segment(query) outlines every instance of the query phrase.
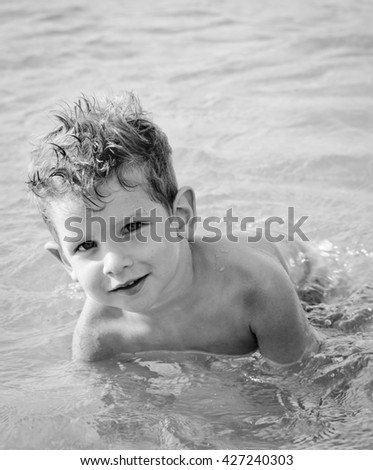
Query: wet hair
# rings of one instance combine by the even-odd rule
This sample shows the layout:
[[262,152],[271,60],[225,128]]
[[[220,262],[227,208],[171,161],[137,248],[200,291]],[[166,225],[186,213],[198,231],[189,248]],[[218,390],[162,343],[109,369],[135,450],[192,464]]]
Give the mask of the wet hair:
[[171,160],[172,150],[164,133],[143,110],[139,101],[132,92],[120,97],[99,99],[83,96],[71,106],[65,104],[60,112],[56,113],[57,125],[54,130],[41,139],[33,153],[27,186],[45,222],[50,226],[51,221],[48,212],[52,201],[70,196],[80,198],[88,206],[98,210],[103,207],[108,194],[103,193],[104,184],[110,177],[115,175],[123,189],[130,190],[136,186],[131,175],[141,173],[145,191],[153,201],[161,203],[170,213],[178,188]]

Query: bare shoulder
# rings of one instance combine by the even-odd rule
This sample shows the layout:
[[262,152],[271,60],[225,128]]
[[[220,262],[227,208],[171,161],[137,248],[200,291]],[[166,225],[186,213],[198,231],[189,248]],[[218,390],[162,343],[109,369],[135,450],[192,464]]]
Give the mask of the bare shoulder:
[[241,276],[245,281],[241,286],[248,312],[251,332],[255,335],[260,352],[267,358],[277,363],[288,364],[295,362],[318,349],[318,341],[316,333],[308,321],[292,281],[289,276],[285,261],[275,244],[264,241],[252,243],[245,242],[233,250],[232,254]]
[[95,361],[111,357],[117,353],[119,348],[118,339],[112,338],[108,329],[108,325],[111,319],[119,315],[115,310],[101,305],[87,299],[74,331],[72,349],[73,355],[73,359],[79,361]]
[[257,275],[258,287],[256,297],[256,308],[251,316],[250,327],[257,338],[259,349],[264,356],[273,361],[282,364],[291,364],[318,350],[318,339],[315,331],[308,321],[294,286],[285,269],[279,263],[266,261],[262,263]]
[[287,263],[284,257],[281,249],[279,248],[278,243],[270,242],[264,239],[262,239],[256,242],[247,242],[248,246],[255,252],[259,255],[265,256],[266,257],[270,257],[282,266],[287,274],[288,270]]

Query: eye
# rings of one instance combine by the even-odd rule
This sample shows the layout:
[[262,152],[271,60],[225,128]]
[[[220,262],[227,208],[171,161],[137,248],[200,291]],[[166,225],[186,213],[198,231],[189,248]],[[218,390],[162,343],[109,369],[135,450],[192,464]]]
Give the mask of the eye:
[[84,252],[89,250],[95,247],[96,247],[96,243],[93,241],[86,241],[77,246],[75,252]]
[[135,231],[140,229],[142,225],[142,222],[136,221],[135,221],[128,224],[123,228],[122,232],[125,234],[127,234]]

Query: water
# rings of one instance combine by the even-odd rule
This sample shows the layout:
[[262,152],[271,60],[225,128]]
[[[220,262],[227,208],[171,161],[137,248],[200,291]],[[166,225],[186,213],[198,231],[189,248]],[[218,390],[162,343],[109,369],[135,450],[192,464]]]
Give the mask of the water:
[[[4,449],[92,449],[165,448],[169,449],[280,448],[373,448],[373,315],[372,175],[373,73],[373,6],[370,1],[332,0],[199,1],[110,1],[14,2],[3,0],[0,5],[1,131],[0,135],[2,236],[1,242],[0,385],[0,447]],[[73,100],[81,93],[117,92],[133,89],[170,137],[180,184],[190,184],[196,189],[199,215],[223,216],[229,207],[239,216],[253,216],[260,222],[269,215],[283,216],[291,205],[298,215],[310,215],[303,229],[322,254],[328,266],[330,287],[324,304],[306,309],[310,320],[326,338],[320,353],[302,370],[285,371],[274,369],[257,354],[250,357],[232,357],[185,353],[161,353],[126,356],[94,364],[74,364],[71,360],[71,338],[84,296],[42,249],[49,236],[34,209],[28,204],[24,184],[31,143],[49,126],[46,114],[60,100]]]

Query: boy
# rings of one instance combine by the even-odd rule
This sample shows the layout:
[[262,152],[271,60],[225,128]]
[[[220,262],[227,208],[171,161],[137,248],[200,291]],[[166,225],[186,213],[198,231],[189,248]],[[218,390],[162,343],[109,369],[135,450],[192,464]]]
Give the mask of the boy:
[[135,97],[129,93],[126,99],[107,100],[101,103],[85,97],[72,107],[57,116],[59,125],[43,139],[34,154],[28,185],[54,239],[45,246],[63,265],[73,279],[80,283],[86,295],[86,301],[75,330],[73,340],[73,355],[74,359],[90,361],[104,359],[123,352],[132,353],[148,350],[196,350],[220,354],[246,354],[259,349],[263,356],[279,364],[291,364],[316,351],[318,346],[317,334],[308,323],[288,273],[286,264],[276,246],[265,241],[250,243],[242,236],[237,244],[223,238],[217,241],[194,235],[195,197],[191,187],[178,188],[171,160],[171,150],[166,136],[142,110]]

